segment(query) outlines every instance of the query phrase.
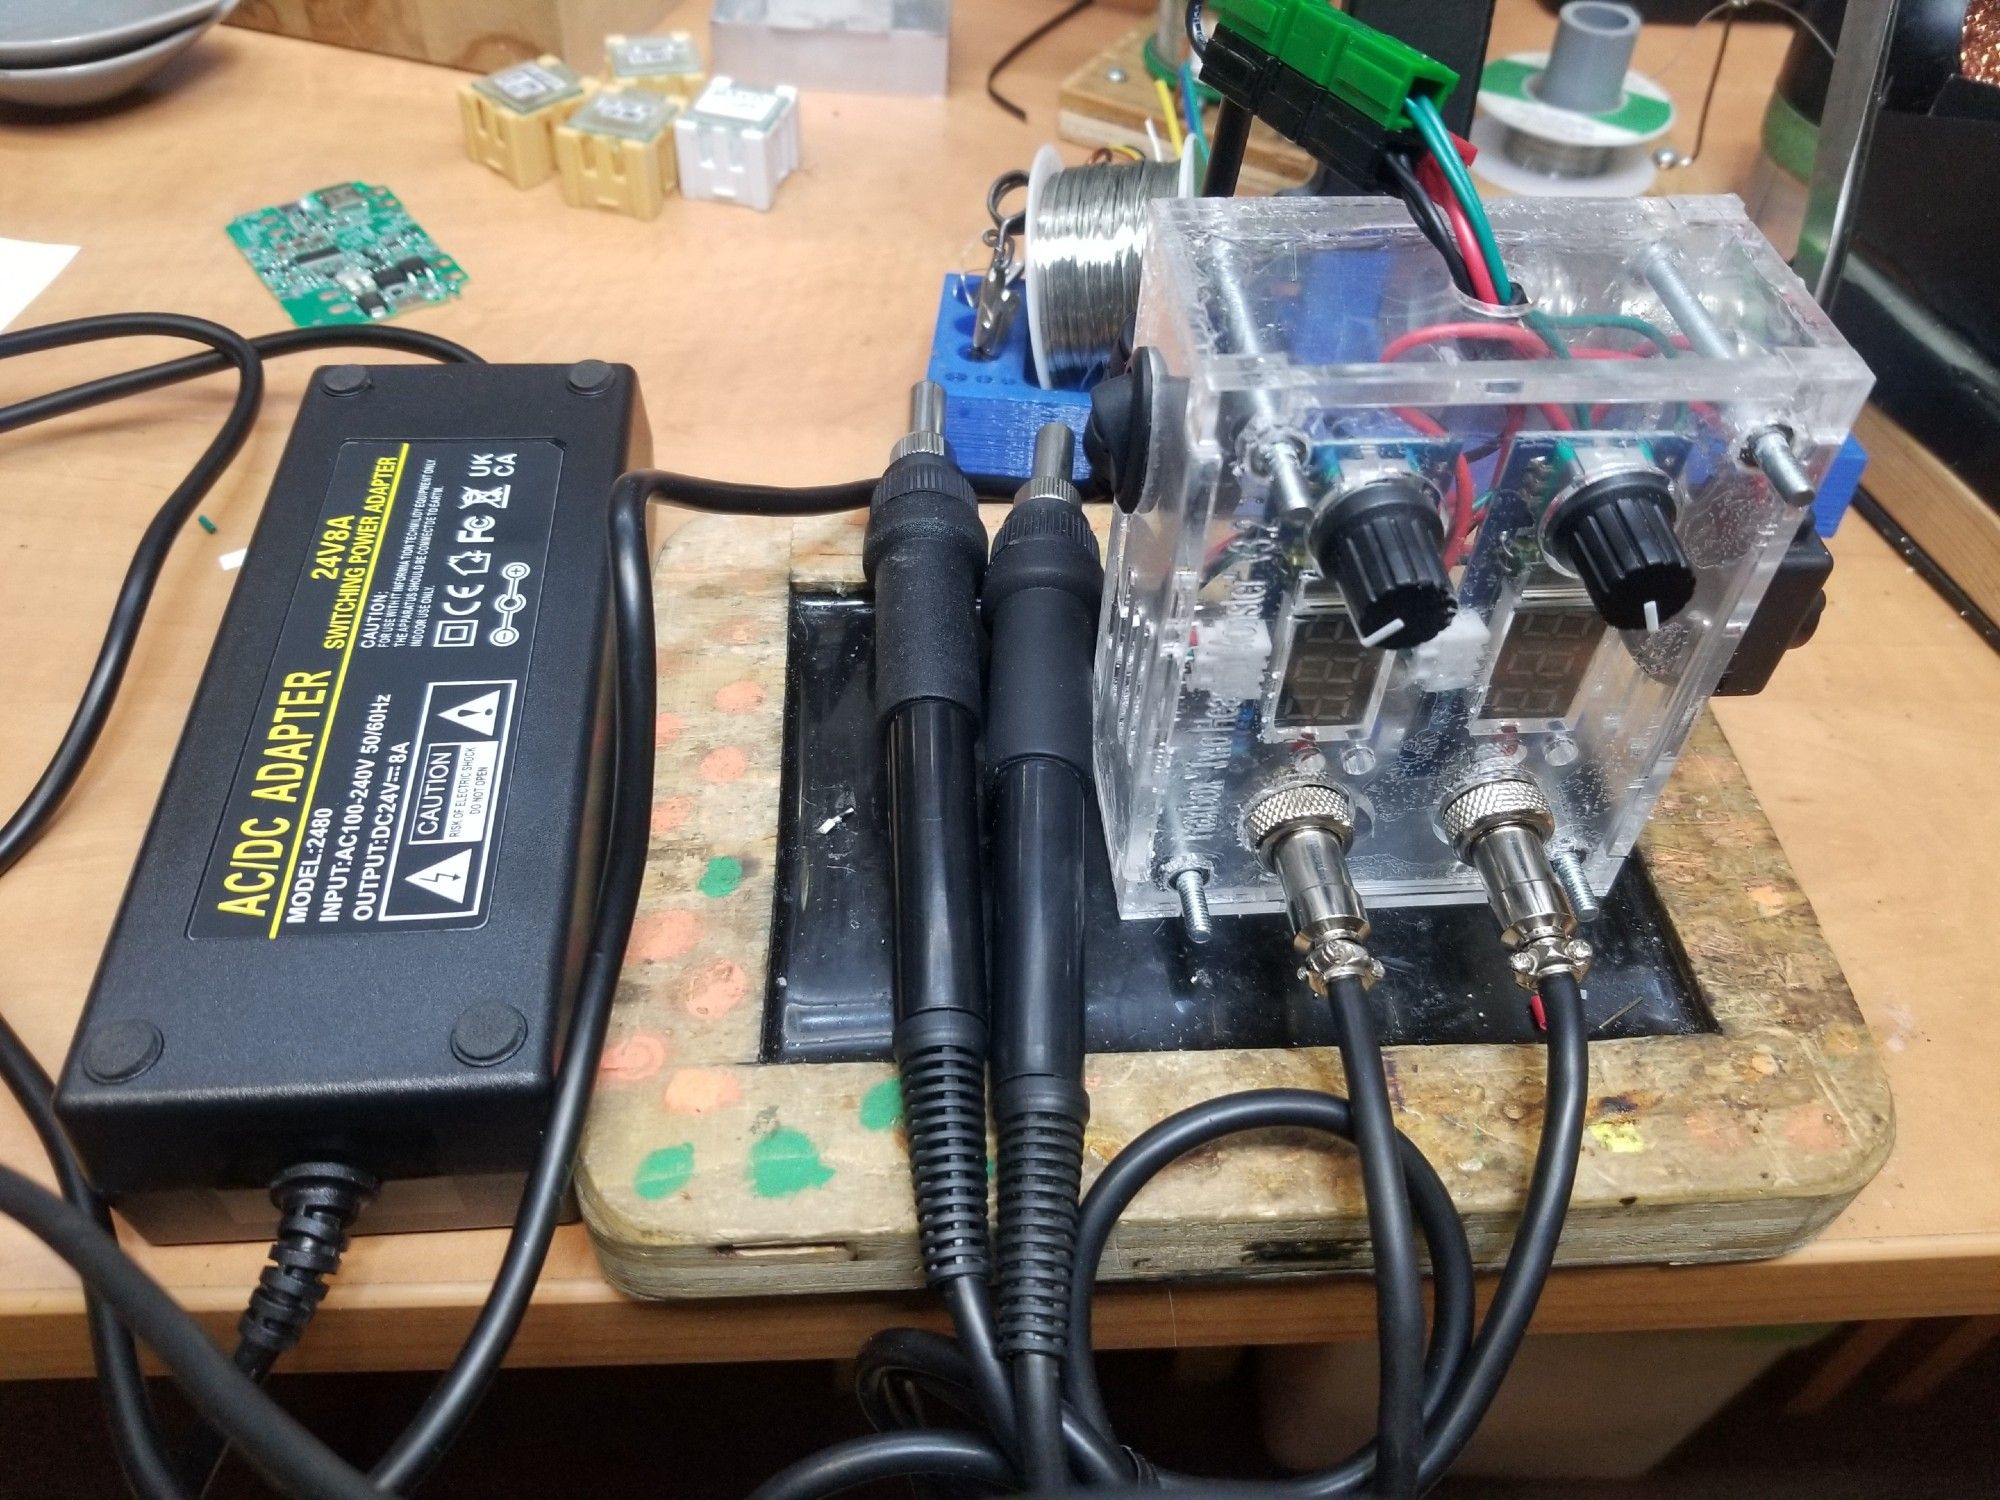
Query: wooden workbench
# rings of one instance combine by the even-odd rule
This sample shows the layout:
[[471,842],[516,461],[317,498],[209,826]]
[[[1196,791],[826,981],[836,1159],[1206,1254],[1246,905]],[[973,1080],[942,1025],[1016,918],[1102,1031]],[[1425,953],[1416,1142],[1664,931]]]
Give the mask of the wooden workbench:
[[[949,101],[806,98],[805,167],[766,217],[722,205],[674,204],[650,225],[564,207],[552,185],[524,195],[461,159],[450,72],[230,30],[213,35],[151,94],[121,110],[60,122],[0,116],[0,234],[84,246],[23,323],[140,307],[202,314],[250,332],[279,327],[278,310],[221,235],[231,215],[342,179],[389,183],[472,276],[463,302],[413,320],[505,360],[624,359],[639,368],[660,460],[698,472],[786,483],[848,478],[877,469],[926,346],[940,269],[959,262],[980,225],[984,183],[1053,133],[1056,82],[1132,22],[1128,11],[1086,13],[1024,60],[1009,85],[1031,110],[1024,128],[982,101],[979,77],[1024,20],[1017,6],[969,1],[960,6]],[[1765,696],[1719,704],[1719,716],[1885,1052],[1899,1116],[1897,1150],[1876,1180],[1812,1247],[1774,1262],[1692,1268],[1613,1268],[1559,1273],[1536,1321],[1550,1332],[2000,1312],[2000,1180],[1984,1166],[2000,1115],[1989,1063],[2000,1043],[1988,952],[2000,905],[1990,873],[2000,838],[2000,663],[1873,534],[1851,520],[1838,539],[1833,604],[1813,646],[1789,660]],[[166,571],[121,704],[98,754],[49,838],[0,887],[0,1005],[51,1066],[60,1061],[231,581],[216,559],[247,540],[306,372],[274,364],[265,418],[205,507],[220,534],[188,533]],[[219,420],[223,396],[213,384],[180,388],[0,440],[0,804],[11,808],[33,779],[66,721],[137,531]],[[839,1355],[883,1323],[935,1319],[923,1299],[880,1296],[669,1306],[627,1303],[603,1282],[580,1227],[561,1234],[514,1361],[568,1364]],[[288,1363],[297,1369],[432,1367],[454,1349],[499,1257],[500,1234],[361,1239],[312,1335]],[[1111,1288],[1100,1301],[1099,1341],[1111,1346],[1337,1339],[1372,1328],[1372,1289],[1359,1280],[1281,1286]],[[11,1225],[0,1225],[0,1374],[24,1377],[86,1370],[79,1293],[62,1266]],[[1708,191],[1741,182],[1783,37],[1775,28],[1739,26],[1704,160],[1675,187]],[[146,1265],[219,1330],[232,1323],[263,1254],[255,1244],[157,1250],[132,1243]],[[0,399],[12,399],[171,351],[151,340],[0,367]],[[1549,22],[1510,0],[1494,33],[1497,52],[1541,43]],[[0,1159],[43,1170],[24,1121],[0,1103]],[[1683,97],[1699,86],[1713,40],[1701,39],[1666,83]],[[1642,44],[1656,66],[1679,42],[1669,33]]]

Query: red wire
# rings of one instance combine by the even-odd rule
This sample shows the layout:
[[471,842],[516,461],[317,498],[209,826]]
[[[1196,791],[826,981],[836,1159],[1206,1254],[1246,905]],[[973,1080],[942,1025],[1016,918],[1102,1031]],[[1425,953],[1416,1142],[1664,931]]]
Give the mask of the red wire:
[[[1469,464],[1461,451],[1455,455],[1452,515],[1443,553],[1444,564],[1448,568],[1456,565],[1466,547],[1472,528],[1474,504],[1474,487]],[[1393,413],[1406,423],[1427,436],[1443,438],[1448,435],[1444,427],[1425,413],[1411,408],[1396,408]]]
[[1550,353],[1542,340],[1526,329],[1508,323],[1452,322],[1425,327],[1402,334],[1384,346],[1381,356],[1383,362],[1393,361],[1409,350],[1427,345],[1456,340],[1468,340],[1507,344],[1514,349],[1531,357],[1547,358]]
[[1455,196],[1448,194],[1438,201],[1458,242],[1475,295],[1489,305],[1502,306],[1495,283],[1465,212]]

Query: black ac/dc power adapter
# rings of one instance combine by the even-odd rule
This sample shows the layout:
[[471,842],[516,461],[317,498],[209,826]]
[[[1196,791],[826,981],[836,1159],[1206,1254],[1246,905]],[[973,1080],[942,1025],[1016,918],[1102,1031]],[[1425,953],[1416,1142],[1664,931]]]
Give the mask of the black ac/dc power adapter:
[[318,371],[297,419],[166,780],[60,1082],[57,1110],[100,1187],[148,1238],[161,1243],[269,1236],[269,1183],[295,1162],[345,1161],[384,1183],[367,1223],[376,1231],[508,1224],[548,1112],[557,1041],[595,895],[608,705],[607,499],[618,475],[646,461],[647,431],[630,368],[588,360],[572,366],[337,366]]

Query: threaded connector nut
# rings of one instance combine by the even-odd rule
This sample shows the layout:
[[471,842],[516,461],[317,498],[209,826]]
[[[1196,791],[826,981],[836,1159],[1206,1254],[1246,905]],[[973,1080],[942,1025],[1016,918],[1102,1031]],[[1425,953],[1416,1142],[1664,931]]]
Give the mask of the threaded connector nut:
[[1533,828],[1545,839],[1553,835],[1555,824],[1552,806],[1538,782],[1524,773],[1512,772],[1491,776],[1473,783],[1450,795],[1440,810],[1440,822],[1455,851],[1463,859],[1476,839],[1498,826],[1515,825]]
[[1334,835],[1344,848],[1353,840],[1355,809],[1351,796],[1336,783],[1321,779],[1298,779],[1278,784],[1256,795],[1244,808],[1239,828],[1246,848],[1261,853],[1281,834],[1302,827],[1320,828]]

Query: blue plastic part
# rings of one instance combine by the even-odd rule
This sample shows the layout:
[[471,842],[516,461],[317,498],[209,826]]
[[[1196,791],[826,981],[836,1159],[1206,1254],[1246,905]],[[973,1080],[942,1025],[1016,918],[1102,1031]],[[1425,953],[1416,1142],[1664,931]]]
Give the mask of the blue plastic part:
[[1851,434],[1846,439],[1818,486],[1813,506],[1814,530],[1822,539],[1832,537],[1859,487],[1868,459],[1867,451]]
[[1066,421],[1078,438],[1071,480],[1082,487],[1090,475],[1081,440],[1091,407],[1088,391],[1043,389],[1033,380],[1025,308],[1013,321],[1003,345],[992,360],[974,359],[970,354],[977,277],[955,273],[945,276],[928,366],[928,378],[942,387],[946,396],[946,434],[960,468],[968,474],[988,478],[1024,480],[1031,474],[1034,434],[1049,420]]

